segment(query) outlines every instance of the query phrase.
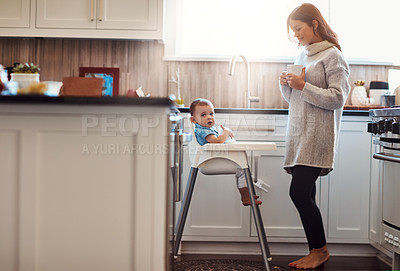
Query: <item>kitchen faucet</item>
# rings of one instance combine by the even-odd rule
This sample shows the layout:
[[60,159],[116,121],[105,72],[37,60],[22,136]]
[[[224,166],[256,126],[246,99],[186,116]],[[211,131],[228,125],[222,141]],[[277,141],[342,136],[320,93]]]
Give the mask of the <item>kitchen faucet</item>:
[[246,66],[247,72],[247,92],[245,92],[245,106],[247,103],[247,108],[251,108],[251,102],[259,102],[260,98],[259,97],[251,96],[250,89],[250,68],[249,63],[247,59],[244,55],[235,55],[231,58],[229,66],[229,74],[227,75],[233,76],[234,74],[234,70],[237,59],[240,57],[242,58]]

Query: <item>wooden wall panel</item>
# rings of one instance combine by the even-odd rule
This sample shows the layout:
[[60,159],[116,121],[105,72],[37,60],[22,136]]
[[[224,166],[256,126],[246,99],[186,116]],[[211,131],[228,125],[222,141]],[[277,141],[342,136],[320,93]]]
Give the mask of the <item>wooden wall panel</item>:
[[14,62],[32,62],[39,65],[41,69],[40,76],[40,80],[45,81],[62,81],[63,77],[79,75],[79,67],[83,66],[104,67],[120,67],[120,95],[125,95],[128,89],[135,89],[141,85],[146,93],[149,92],[153,96],[166,96],[163,81],[163,73],[164,65],[162,60],[164,49],[163,45],[156,41],[150,41],[144,42],[140,41],[120,40],[59,39],[26,38],[4,38],[0,40],[0,63],[4,66],[12,66]]
[[[163,61],[164,45],[156,41],[106,40],[76,39],[10,38],[1,38],[0,43],[0,63],[4,66],[10,66],[15,62],[32,62],[41,66],[41,81],[61,81],[64,76],[78,76],[79,67],[83,66],[106,67],[120,67],[120,95],[125,95],[128,89],[135,89],[141,85],[144,92],[156,97],[163,97],[173,94],[177,95],[177,85],[169,81],[179,67],[181,74],[181,83],[182,97],[188,107],[192,100],[199,97],[210,99],[216,107],[225,108],[239,108],[245,106],[244,96],[247,89],[247,75],[244,63],[239,61],[236,65],[234,76],[228,76],[229,61]],[[252,96],[260,96],[260,102],[251,104],[255,108],[288,108],[280,93],[278,82],[279,75],[286,67],[286,63],[250,62],[250,87]],[[388,66],[375,66],[351,65],[350,83],[353,89],[356,80],[365,80],[367,89],[371,80],[377,80],[388,81]],[[347,104],[351,103],[349,98]]]

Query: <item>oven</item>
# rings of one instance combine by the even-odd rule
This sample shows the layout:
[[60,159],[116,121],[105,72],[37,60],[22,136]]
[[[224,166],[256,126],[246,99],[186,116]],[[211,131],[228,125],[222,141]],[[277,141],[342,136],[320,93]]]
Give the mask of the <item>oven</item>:
[[372,133],[374,144],[378,146],[377,151],[372,157],[380,161],[379,167],[382,189],[382,228],[381,245],[393,253],[393,263],[392,270],[400,270],[400,130],[400,107],[379,109],[370,110],[370,117],[372,117],[372,121],[368,123],[368,132]]

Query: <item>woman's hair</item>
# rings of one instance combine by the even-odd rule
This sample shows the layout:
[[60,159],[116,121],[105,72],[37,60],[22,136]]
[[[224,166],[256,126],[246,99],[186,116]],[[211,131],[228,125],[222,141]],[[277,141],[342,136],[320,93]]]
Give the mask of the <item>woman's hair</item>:
[[194,114],[195,109],[197,105],[211,105],[209,106],[213,107],[213,105],[209,100],[201,98],[198,98],[196,99],[191,103],[190,108],[190,113],[192,117]]
[[325,40],[330,42],[341,51],[341,47],[338,42],[338,36],[331,28],[325,20],[322,15],[320,11],[314,5],[307,3],[303,3],[302,5],[295,8],[287,18],[287,30],[290,40],[289,28],[290,30],[289,21],[292,20],[298,20],[308,24],[309,26],[313,27],[313,20],[316,20],[318,22],[318,26],[316,30],[314,28],[314,33],[319,35]]

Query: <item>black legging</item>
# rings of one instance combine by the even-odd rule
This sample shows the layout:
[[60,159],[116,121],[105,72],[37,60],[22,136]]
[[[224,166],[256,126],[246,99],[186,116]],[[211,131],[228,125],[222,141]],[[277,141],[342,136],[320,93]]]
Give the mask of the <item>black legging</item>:
[[304,228],[310,250],[323,247],[326,243],[324,228],[320,211],[315,201],[316,189],[315,183],[321,171],[321,168],[297,165],[292,168],[292,180],[289,194],[300,215],[301,220]]

